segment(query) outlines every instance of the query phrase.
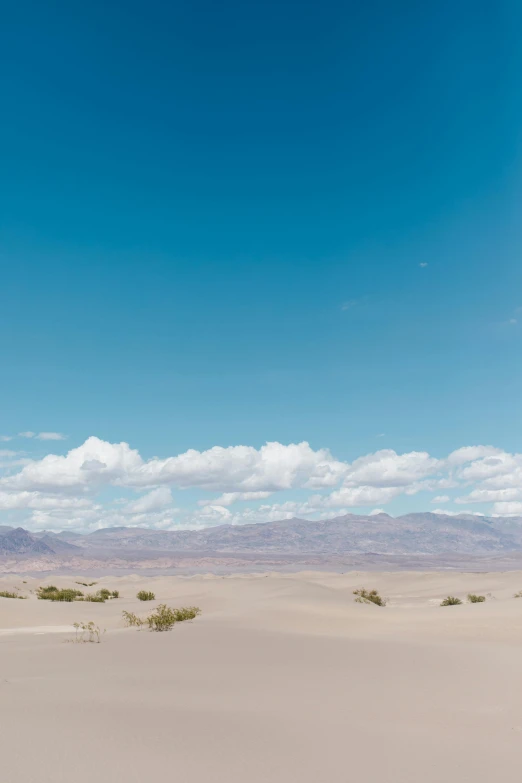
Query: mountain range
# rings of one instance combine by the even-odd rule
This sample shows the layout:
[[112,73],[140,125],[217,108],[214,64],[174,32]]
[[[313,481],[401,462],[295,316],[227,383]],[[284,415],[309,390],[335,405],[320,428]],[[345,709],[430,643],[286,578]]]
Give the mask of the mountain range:
[[224,525],[196,530],[159,530],[121,527],[101,529],[84,535],[68,531],[58,533],[26,531],[22,528],[0,527],[0,557],[24,556],[41,557],[105,557],[110,556],[159,557],[167,553],[212,556],[253,554],[287,556],[339,556],[356,554],[425,555],[461,554],[480,555],[522,551],[522,517],[486,517],[464,514],[456,516],[423,512],[394,517],[384,513],[367,516],[349,514],[329,519],[311,521],[295,518],[274,522],[243,525]]

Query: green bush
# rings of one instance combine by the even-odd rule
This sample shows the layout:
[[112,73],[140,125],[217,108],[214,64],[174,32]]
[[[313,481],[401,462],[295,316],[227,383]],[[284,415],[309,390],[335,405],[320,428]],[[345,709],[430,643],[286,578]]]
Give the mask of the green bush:
[[386,601],[379,595],[378,591],[374,589],[369,591],[363,588],[352,591],[356,597],[354,601],[362,603],[372,603],[382,607],[386,606]]
[[111,593],[108,589],[104,588],[103,588],[96,592],[103,600],[107,600],[111,597]]
[[136,597],[141,601],[148,601],[155,600],[155,594],[152,592],[143,590],[138,592]]
[[74,601],[83,596],[81,591],[74,589],[58,589],[54,586],[47,587],[42,587],[37,590],[37,598],[44,600],[70,602]]
[[441,606],[447,606],[458,605],[462,604],[462,601],[458,598],[451,596],[446,597],[441,603]]
[[168,608],[166,604],[160,604],[153,613],[146,618],[141,618],[134,613],[126,611],[121,612],[127,626],[132,627],[140,627],[147,624],[150,630],[161,632],[169,630],[177,623],[193,619],[202,612],[198,607],[185,607],[178,609]]
[[197,607],[187,607],[183,608],[174,610],[176,622],[181,622],[193,619],[201,613],[201,609]]
[[486,597],[481,595],[472,594],[468,594],[467,599],[469,603],[477,603],[484,602],[486,601]]
[[0,591],[0,597],[7,598],[15,599],[19,597],[17,593],[13,592],[5,591]]
[[115,599],[119,598],[119,591],[116,590],[112,591],[112,592],[110,597],[114,599]]
[[155,612],[148,616],[147,621],[150,630],[158,631],[158,632],[170,630],[173,627],[177,620],[176,615],[176,611],[166,606],[166,604],[160,604],[157,608]]
[[101,591],[98,592],[85,595],[85,596],[83,600],[89,602],[93,602],[104,603],[106,599],[102,594],[101,596]]
[[135,613],[123,610],[122,615],[124,620],[129,627],[138,627],[142,626],[145,622],[145,620],[137,616]]
[[57,587],[53,585],[48,585],[50,586],[45,586],[39,587],[37,593],[38,591],[39,596],[42,596],[49,593],[54,593],[58,591]]

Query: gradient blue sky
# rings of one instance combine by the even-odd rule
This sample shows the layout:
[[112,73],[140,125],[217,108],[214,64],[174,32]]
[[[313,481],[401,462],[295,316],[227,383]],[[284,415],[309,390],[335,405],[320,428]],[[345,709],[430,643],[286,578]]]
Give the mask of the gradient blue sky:
[[[377,450],[426,451],[439,458],[465,445],[488,444],[513,452],[520,443],[522,386],[520,354],[522,320],[521,203],[522,57],[520,39],[522,8],[517,2],[285,2],[89,2],[20,2],[5,8],[1,35],[2,87],[0,227],[0,432],[65,432],[68,441],[14,440],[5,448],[25,450],[25,459],[66,452],[92,435],[112,443],[126,441],[146,459],[221,446],[308,441],[313,449],[326,448],[346,462]],[[427,504],[418,497],[395,500],[395,511]]]

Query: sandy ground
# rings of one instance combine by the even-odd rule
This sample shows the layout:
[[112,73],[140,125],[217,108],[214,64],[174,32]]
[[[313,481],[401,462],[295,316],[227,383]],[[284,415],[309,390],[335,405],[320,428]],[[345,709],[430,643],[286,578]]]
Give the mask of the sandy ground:
[[[103,604],[39,602],[32,592],[40,583],[71,587],[75,581],[90,581],[85,575],[42,580],[7,577],[0,579],[0,590],[19,588],[30,600],[0,599],[0,754],[2,779],[11,783],[120,783],[171,780],[180,783],[349,783],[483,783],[520,781],[522,765],[522,601],[512,597],[522,586],[522,572],[475,574],[413,573],[282,574],[148,578],[135,576],[99,578],[94,588],[118,589],[123,597]],[[162,634],[123,628],[122,609],[145,613],[161,602],[176,606],[195,604],[203,608],[202,616]],[[92,620],[107,630],[100,644],[73,644],[72,622]],[[390,600],[385,608],[354,603],[352,589],[362,586],[377,589]],[[440,599],[451,593],[464,599],[469,591],[488,595],[487,603],[441,608]],[[146,604],[133,597],[142,587],[154,591],[158,601]]]

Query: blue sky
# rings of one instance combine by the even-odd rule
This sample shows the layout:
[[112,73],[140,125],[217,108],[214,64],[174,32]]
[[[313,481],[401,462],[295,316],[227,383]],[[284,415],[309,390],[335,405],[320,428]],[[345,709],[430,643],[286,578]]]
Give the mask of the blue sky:
[[[0,344],[1,350],[0,433],[55,432],[68,435],[65,441],[18,437],[6,442],[6,477],[48,454],[66,454],[92,435],[109,444],[128,442],[144,459],[173,457],[192,449],[308,442],[314,452],[326,448],[343,464],[383,449],[403,454],[426,452],[440,460],[459,448],[483,443],[512,454],[520,442],[522,375],[520,357],[522,314],[519,213],[521,196],[520,9],[515,2],[485,3],[344,2],[96,3],[84,7],[22,1],[6,10],[0,58],[7,77],[2,88],[0,227]],[[196,508],[203,479],[182,490],[170,483],[173,508]],[[432,495],[400,494],[385,505],[394,513],[430,505]],[[297,502],[308,491],[297,480],[262,503]],[[120,477],[97,486],[96,503],[121,501],[113,482],[138,490]],[[4,516],[42,525],[6,501]],[[32,482],[23,491],[60,495],[56,488]],[[256,510],[258,501],[237,499],[231,506]],[[230,478],[222,481],[223,491],[236,486]]]

